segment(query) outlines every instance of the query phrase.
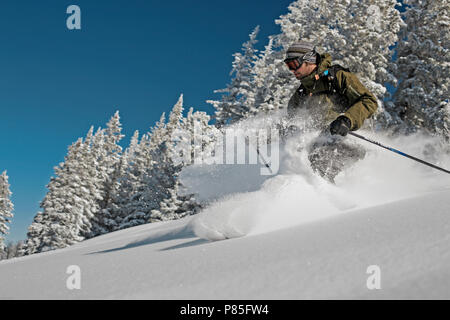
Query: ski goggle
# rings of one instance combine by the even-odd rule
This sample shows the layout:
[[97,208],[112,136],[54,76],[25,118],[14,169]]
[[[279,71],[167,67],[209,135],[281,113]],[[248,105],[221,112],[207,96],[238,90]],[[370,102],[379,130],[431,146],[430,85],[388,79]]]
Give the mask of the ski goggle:
[[284,61],[287,66],[291,71],[295,71],[300,68],[303,62],[303,60],[300,60],[300,57],[297,57],[293,58],[285,59]]
[[289,69],[289,70],[294,71],[295,71],[300,68],[304,61],[310,59],[314,54],[315,56],[316,52],[315,50],[312,51],[305,54],[301,57],[288,58],[284,60],[285,63]]

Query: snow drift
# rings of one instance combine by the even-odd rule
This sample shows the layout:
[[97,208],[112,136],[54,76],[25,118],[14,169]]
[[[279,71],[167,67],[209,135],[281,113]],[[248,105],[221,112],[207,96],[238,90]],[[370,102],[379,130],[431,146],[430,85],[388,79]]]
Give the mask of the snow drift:
[[[425,193],[450,188],[450,175],[441,172],[351,136],[346,137],[351,143],[359,144],[367,150],[365,158],[353,165],[349,166],[336,177],[336,184],[329,183],[312,171],[307,156],[307,147],[318,133],[311,130],[294,136],[281,146],[279,171],[273,176],[260,176],[259,166],[251,165],[219,165],[211,166],[203,165],[188,167],[181,175],[188,192],[198,193],[200,199],[209,204],[192,222],[192,227],[198,237],[210,240],[218,240],[272,231],[344,213],[352,209],[360,209],[413,197]],[[360,129],[359,133],[370,138],[442,166],[450,168],[450,161],[445,149],[437,139],[418,134],[413,136],[393,138]],[[268,125],[268,118],[257,118],[244,121],[238,124],[239,128],[256,128]]]
[[[368,208],[355,210],[317,221],[301,224],[275,231],[221,241],[212,242],[198,238],[188,227],[191,217],[173,221],[148,224],[112,233],[82,242],[68,248],[0,262],[0,299],[254,299],[450,299],[450,190],[445,190]],[[66,284],[70,274],[66,273],[70,265],[77,265],[81,271],[81,289],[69,290]],[[381,271],[381,290],[368,290],[368,266],[378,266]]]

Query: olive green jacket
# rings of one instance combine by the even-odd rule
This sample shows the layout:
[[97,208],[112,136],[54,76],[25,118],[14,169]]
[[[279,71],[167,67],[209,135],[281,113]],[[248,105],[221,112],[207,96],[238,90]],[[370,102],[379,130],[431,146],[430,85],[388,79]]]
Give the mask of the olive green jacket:
[[323,75],[324,71],[331,67],[331,56],[327,53],[320,56],[320,61],[317,68],[309,75],[301,79],[301,86],[295,92],[289,101],[287,110],[290,117],[295,117],[300,109],[314,114],[313,118],[320,123],[321,128],[326,126],[338,116],[343,114],[349,118],[351,122],[351,130],[358,130],[363,124],[365,119],[373,115],[377,108],[377,102],[376,98],[358,79],[353,73],[342,70],[336,71],[337,89],[338,92],[331,92],[328,77]]

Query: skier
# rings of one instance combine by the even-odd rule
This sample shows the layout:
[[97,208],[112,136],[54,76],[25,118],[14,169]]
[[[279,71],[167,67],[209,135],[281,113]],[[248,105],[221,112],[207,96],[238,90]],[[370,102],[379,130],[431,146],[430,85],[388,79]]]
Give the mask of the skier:
[[361,147],[350,144],[342,138],[350,131],[359,130],[367,118],[374,114],[377,108],[377,101],[375,97],[368,89],[363,86],[356,76],[347,69],[339,65],[331,65],[331,55],[327,53],[319,54],[312,43],[305,41],[298,41],[287,49],[285,62],[287,67],[301,83],[300,87],[295,91],[288,104],[287,112],[290,119],[301,118],[306,121],[309,128],[318,130],[322,133],[309,145],[308,156],[312,169],[328,180],[333,183],[336,176],[344,167],[365,157],[365,150]]

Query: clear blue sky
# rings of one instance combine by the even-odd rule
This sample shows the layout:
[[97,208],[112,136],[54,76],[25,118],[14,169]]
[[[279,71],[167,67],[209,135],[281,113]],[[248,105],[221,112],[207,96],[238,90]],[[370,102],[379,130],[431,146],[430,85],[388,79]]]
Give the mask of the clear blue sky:
[[[212,90],[222,88],[228,83],[233,53],[238,51],[256,25],[261,25],[259,48],[265,45],[268,35],[279,33],[279,28],[273,21],[286,12],[291,0],[174,0],[170,1],[136,0],[75,0],[71,1],[55,0],[1,0],[0,8],[0,171],[8,170],[15,209],[11,232],[5,239],[15,241],[26,238],[26,231],[39,209],[39,203],[47,192],[45,187],[53,173],[53,167],[63,160],[68,146],[79,137],[84,136],[91,125],[103,127],[116,110],[120,111],[126,145],[134,131],[146,132],[159,118],[163,111],[169,111],[182,92],[186,106],[212,113],[212,108],[204,101],[216,97]],[[82,30],[71,30],[66,29],[66,8],[74,3],[81,8]]]

